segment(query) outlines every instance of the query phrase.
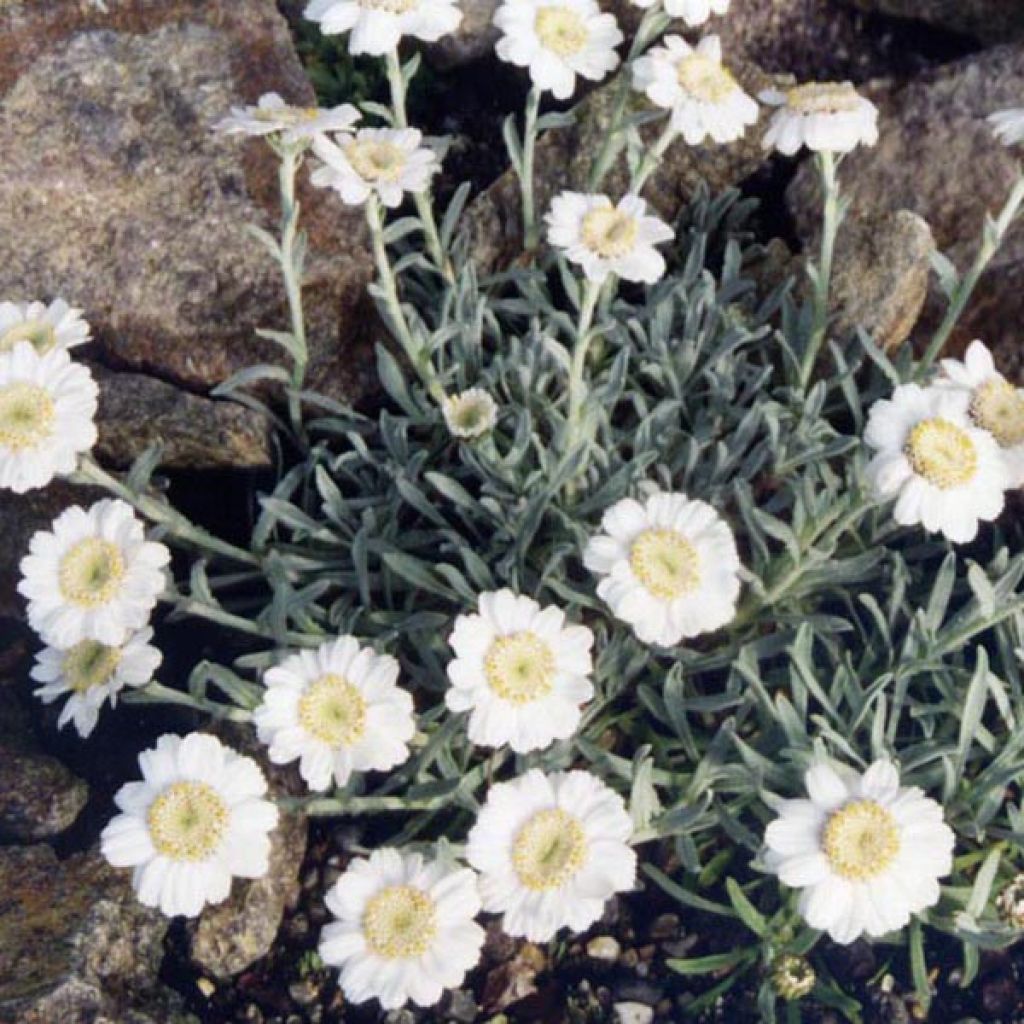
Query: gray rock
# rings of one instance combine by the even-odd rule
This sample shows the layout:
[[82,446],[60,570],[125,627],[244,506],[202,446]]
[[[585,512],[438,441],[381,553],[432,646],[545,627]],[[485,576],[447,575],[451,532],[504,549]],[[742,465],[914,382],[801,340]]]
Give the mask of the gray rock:
[[1024,6],[1014,0],[852,0],[863,10],[917,20],[942,28],[972,35],[986,42],[1000,42],[1024,37]]
[[171,468],[205,469],[229,467],[250,469],[268,467],[271,462],[268,424],[262,415],[235,402],[210,399],[190,393],[153,377],[134,373],[118,373],[96,364],[91,368],[100,386],[100,399],[97,421],[99,439],[93,454],[107,465],[127,467],[152,444],[162,444],[161,466]]
[[59,835],[74,823],[88,799],[88,786],[54,758],[35,752],[17,753],[0,744],[0,837],[25,842],[37,841]]
[[654,1018],[654,1009],[642,1003],[636,1002],[621,1002],[614,1004],[613,1009],[617,1024],[649,1024]]
[[49,846],[0,848],[0,1006],[0,1024],[93,1024],[97,1021],[180,1021],[178,1001],[158,983],[167,920],[137,903],[130,887],[130,872],[114,871],[95,850],[59,861]]
[[[844,194],[851,199],[851,222],[875,223],[904,209],[914,212],[929,223],[937,246],[963,271],[976,255],[985,215],[1001,209],[1017,177],[1018,155],[996,142],[985,119],[994,110],[1020,104],[1024,91],[1024,46],[999,47],[953,64],[902,87],[880,86],[871,93],[880,108],[880,141],[874,148],[857,150],[844,161],[839,173]],[[972,338],[981,337],[996,351],[1005,370],[1024,377],[1024,360],[1017,327],[1024,316],[1024,233],[1019,226],[1014,229],[983,279],[949,345],[950,352],[957,352]],[[801,236],[812,241],[819,228],[817,185],[811,162],[807,160],[787,193]],[[944,307],[934,281],[915,338],[923,339],[940,320]]]
[[[279,359],[275,348],[253,336],[257,327],[282,328],[286,323],[284,294],[275,265],[243,229],[251,222],[272,230],[277,220],[276,161],[260,141],[221,137],[210,126],[232,106],[272,89],[303,105],[314,102],[284,23],[272,0],[149,3],[144,0],[109,0],[104,4],[62,0],[49,4],[12,0],[0,14],[0,148],[6,155],[0,174],[0,296],[16,298],[61,296],[84,309],[95,330],[98,357],[115,368],[142,371],[201,393],[244,366]],[[303,184],[299,191],[311,237],[306,292],[312,381],[332,394],[357,390],[370,370],[358,353],[369,267],[359,211],[345,209],[330,193]]]

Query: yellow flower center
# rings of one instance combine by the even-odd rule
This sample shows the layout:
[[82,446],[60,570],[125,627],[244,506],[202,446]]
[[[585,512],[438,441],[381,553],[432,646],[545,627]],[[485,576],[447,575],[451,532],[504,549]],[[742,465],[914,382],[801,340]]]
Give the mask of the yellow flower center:
[[917,423],[910,432],[905,447],[905,453],[914,471],[934,486],[944,490],[964,486],[972,480],[978,468],[978,457],[975,445],[964,429],[944,419],[932,418]]
[[500,697],[516,705],[526,704],[547,696],[553,691],[556,662],[551,646],[531,631],[523,631],[495,638],[483,663],[488,686]]
[[1024,443],[1024,393],[1002,378],[992,378],[977,388],[973,396],[970,409],[972,417],[978,425],[992,434],[1003,448],[1011,448]]
[[62,664],[62,670],[68,686],[76,693],[83,693],[95,687],[103,685],[109,682],[121,660],[121,648],[109,646],[90,640],[84,640],[73,647],[65,654]]
[[697,99],[709,103],[718,103],[728,98],[736,89],[736,82],[731,73],[718,62],[698,53],[691,53],[681,58],[676,66],[677,81],[682,89]]
[[469,397],[455,396],[447,400],[447,412],[452,428],[469,435],[474,436],[481,434],[490,426],[491,408],[484,399],[474,396]]
[[580,52],[586,45],[588,38],[587,26],[583,18],[577,12],[558,6],[545,6],[538,9],[535,18],[534,27],[537,37],[545,48],[562,58],[568,58]]
[[638,225],[634,218],[616,209],[602,207],[591,211],[584,216],[581,229],[582,240],[588,249],[605,259],[617,258],[627,255],[633,248],[637,239]]
[[560,809],[548,809],[537,813],[521,827],[513,842],[511,857],[513,867],[520,881],[526,888],[536,891],[549,891],[565,885],[585,863],[587,852],[586,836],[580,823],[575,817]]
[[383,11],[389,13],[397,15],[406,13],[414,9],[417,5],[418,0],[359,0],[359,5],[363,8],[369,10]]
[[366,721],[366,701],[356,687],[343,677],[333,674],[326,674],[315,681],[300,698],[298,705],[298,721],[310,735],[332,747],[349,746],[358,741],[364,733]]
[[634,574],[650,593],[661,600],[670,601],[692,592],[700,585],[701,577],[699,555],[694,545],[678,531],[672,529],[654,528],[642,532],[633,542],[630,552],[630,564]]
[[892,863],[900,850],[900,836],[896,821],[888,810],[873,800],[859,800],[850,802],[829,816],[823,832],[822,847],[829,864],[835,873],[850,881],[864,881],[882,874]]
[[22,341],[27,341],[31,343],[38,353],[44,354],[53,348],[56,343],[56,331],[54,325],[42,319],[34,319],[13,325],[0,334],[0,355],[10,350],[18,343]]
[[177,861],[203,861],[215,852],[226,834],[230,816],[228,805],[212,786],[202,782],[182,781],[171,785],[158,796],[150,806],[147,817],[151,840],[157,852]]
[[64,600],[85,608],[94,608],[108,603],[116,594],[125,576],[125,565],[120,549],[111,542],[96,537],[83,540],[74,545],[61,559],[58,570],[59,588]]
[[408,885],[397,885],[383,889],[369,900],[362,918],[362,928],[367,946],[372,953],[387,959],[416,958],[427,952],[437,933],[436,903],[423,891]]
[[405,153],[401,148],[386,141],[368,140],[353,140],[343,147],[345,155],[352,167],[360,177],[369,182],[380,181],[394,181],[401,175],[405,162]]
[[46,390],[36,385],[19,381],[0,388],[0,446],[15,451],[22,451],[33,448],[52,436],[56,417],[54,402]]
[[810,83],[793,87],[786,92],[786,104],[797,112],[805,115],[818,114],[832,114],[856,111],[860,104],[860,97],[850,82],[840,83]]

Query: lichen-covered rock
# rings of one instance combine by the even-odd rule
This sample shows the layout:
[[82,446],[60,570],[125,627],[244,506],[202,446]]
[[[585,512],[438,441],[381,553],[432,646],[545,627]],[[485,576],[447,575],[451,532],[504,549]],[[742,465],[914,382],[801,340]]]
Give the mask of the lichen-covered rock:
[[[276,161],[261,142],[220,136],[210,126],[232,106],[272,89],[301,104],[314,102],[283,20],[272,1],[174,0],[159,4],[135,0],[31,2],[15,0],[0,7],[0,236],[0,296],[15,298],[61,296],[84,309],[98,340],[91,352],[113,367],[145,372],[201,393],[244,366],[279,359],[276,349],[253,336],[257,327],[282,328],[286,323],[284,293],[275,264],[244,230],[250,222],[272,230],[277,222]],[[369,269],[359,211],[345,209],[331,194],[303,185],[300,190],[311,242],[306,291],[313,381],[330,393],[357,390],[369,366],[355,352],[367,318],[360,316]]]
[[162,445],[161,466],[175,469],[244,468],[266,468],[271,462],[268,423],[261,414],[236,402],[210,399],[190,393],[151,376],[132,373],[118,373],[95,364],[92,369],[100,387],[100,399],[97,420],[99,438],[94,453],[105,464],[126,467],[153,444]]
[[59,861],[47,845],[0,848],[0,1024],[95,1024],[97,1020],[126,1021],[130,1012],[145,1016],[150,1000],[164,1007],[163,1015],[152,1019],[171,1022],[175,1000],[159,986],[157,975],[162,957],[167,920],[137,903],[130,887],[130,873],[112,869],[95,850]]
[[854,4],[864,10],[920,21],[945,29],[969,34],[988,42],[1001,42],[1024,37],[1024,6],[1016,0],[853,0]]
[[49,838],[61,834],[74,823],[88,799],[88,786],[54,758],[37,752],[16,752],[0,743],[0,837],[25,842]]
[[[977,251],[986,214],[1000,210],[1018,176],[1018,155],[997,143],[985,118],[994,110],[1020,104],[1024,91],[1024,45],[996,48],[948,66],[901,87],[882,86],[873,90],[872,97],[880,108],[880,139],[875,147],[858,149],[845,159],[839,174],[843,191],[851,200],[850,216],[855,220],[869,220],[907,209],[926,219],[938,246],[962,270],[969,266]],[[1024,318],[1024,232],[1018,224],[983,278],[949,347],[954,352],[974,337],[981,337],[997,350],[1004,369],[1024,376],[1024,365],[1019,326]],[[788,191],[788,201],[803,239],[813,239],[820,220],[820,203],[813,165],[807,160]],[[916,334],[923,336],[940,320],[944,305],[934,281]]]
[[[763,125],[749,130],[743,138],[731,144],[690,146],[681,139],[672,144],[642,192],[664,218],[673,219],[703,180],[714,193],[745,179],[764,163],[766,156],[761,144]],[[546,132],[537,143],[535,195],[538,217],[542,217],[554,195],[565,189],[585,189],[592,160],[607,135],[619,85],[617,77],[593,92],[574,109],[575,124]],[[518,179],[510,169],[470,205],[465,219],[475,258],[484,269],[505,265],[517,257],[522,249],[522,210]],[[769,76],[754,65],[739,63],[732,70],[747,91],[753,94],[780,82],[777,76]],[[629,182],[625,157],[622,153],[601,185],[602,190],[614,196],[625,192]],[[629,103],[634,112],[649,109],[643,97],[631,91]],[[657,136],[663,125],[660,120],[641,129],[648,140]]]

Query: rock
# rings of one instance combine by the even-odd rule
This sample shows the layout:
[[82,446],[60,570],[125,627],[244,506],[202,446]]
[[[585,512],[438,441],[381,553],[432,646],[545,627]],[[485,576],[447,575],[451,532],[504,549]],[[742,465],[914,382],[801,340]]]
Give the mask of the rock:
[[224,903],[207,908],[200,917],[194,931],[191,950],[193,960],[216,978],[225,979],[237,974],[268,953],[278,932],[286,906],[296,898],[299,890],[298,873],[305,853],[307,826],[305,818],[297,815],[282,815],[280,823],[273,834],[269,872],[262,878],[251,881],[234,880],[231,895]]
[[610,962],[617,960],[621,950],[619,942],[613,936],[597,936],[589,941],[586,946],[587,956],[596,960]]
[[1006,0],[852,0],[856,5],[864,10],[898,17],[918,20],[941,28],[972,35],[985,42],[996,43],[1024,37],[1024,5]]
[[[1024,46],[997,48],[953,64],[902,87],[879,87],[871,95],[880,108],[880,141],[873,149],[859,148],[845,159],[839,173],[843,192],[851,200],[850,221],[869,223],[907,209],[924,218],[930,226],[937,246],[963,271],[976,255],[986,214],[1001,209],[1017,177],[1017,155],[996,142],[985,119],[991,111],[1018,104],[1024,92]],[[949,346],[955,352],[973,337],[982,337],[996,352],[1005,370],[1024,376],[1024,361],[1017,328],[1024,314],[1024,231],[1016,227],[981,281]],[[813,239],[820,221],[816,179],[811,161],[806,161],[787,192],[789,204],[804,240]],[[934,281],[916,334],[924,338],[940,319],[945,307]]]
[[74,823],[88,799],[88,786],[54,758],[38,753],[15,753],[0,744],[0,837],[22,841],[34,841],[59,835]]
[[616,1024],[649,1024],[654,1018],[654,1009],[642,1003],[634,1002],[620,1002],[614,1004],[613,1008]]
[[142,907],[135,899],[130,886],[130,873],[111,868],[94,849],[59,862],[49,846],[0,848],[0,1003],[0,1024],[96,1024],[100,1021],[121,1022],[171,1021],[178,1018],[175,998],[158,984],[158,974],[168,922],[155,911]]
[[[680,139],[671,145],[644,189],[643,194],[666,219],[672,220],[702,180],[707,183],[713,194],[748,177],[767,160],[761,145],[762,124],[748,131],[742,140],[726,145],[690,146]],[[592,160],[607,132],[619,81],[615,78],[596,90],[574,109],[575,125],[546,132],[537,144],[535,198],[538,217],[542,217],[554,195],[565,189],[584,189]],[[469,206],[465,221],[476,261],[485,270],[505,265],[518,257],[522,249],[521,202],[518,180],[510,169]],[[752,64],[733,64],[734,73],[748,92],[755,93],[780,82]],[[625,156],[621,155],[600,187],[612,196],[624,193],[629,185]],[[662,131],[662,118],[642,130],[648,142]],[[635,111],[650,109],[643,96],[631,91],[630,102]]]
[[[142,0],[65,0],[41,5],[32,0],[7,0],[0,14],[0,148],[6,155],[0,175],[0,296],[20,299],[60,295],[84,310],[95,331],[97,357],[114,368],[142,371],[202,393],[245,365],[278,360],[277,349],[253,335],[257,327],[282,328],[286,323],[284,292],[274,263],[244,229],[251,222],[272,230],[277,222],[276,161],[262,142],[215,135],[210,126],[234,104],[251,101],[272,88],[300,105],[313,103],[313,94],[295,54],[286,24],[272,1],[176,0],[155,4]],[[358,391],[370,372],[358,351],[361,332],[369,331],[364,292],[370,269],[360,214],[303,180],[299,191],[311,240],[305,294],[311,353],[310,380],[330,394]]]
[[267,421],[258,412],[231,401],[215,400],[192,394],[151,376],[133,373],[117,373],[95,364],[91,368],[100,386],[100,401],[97,419],[99,438],[94,454],[104,463],[119,467],[127,467],[152,444],[163,444],[161,466],[174,469],[245,468],[267,468],[272,461]]

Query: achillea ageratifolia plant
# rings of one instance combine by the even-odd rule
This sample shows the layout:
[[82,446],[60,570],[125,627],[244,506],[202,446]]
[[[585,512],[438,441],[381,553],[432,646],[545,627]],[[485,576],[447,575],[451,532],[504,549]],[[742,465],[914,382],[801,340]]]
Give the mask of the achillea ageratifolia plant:
[[[405,92],[418,64],[398,58],[402,38],[433,40],[457,26],[459,10],[446,0],[377,5],[314,0],[307,15],[386,65],[391,105],[298,111],[274,95],[229,114],[220,130],[263,137],[280,164],[281,235],[253,232],[280,266],[291,320],[261,333],[281,347],[290,368],[251,367],[221,389],[258,405],[252,383],[279,386],[285,415],[270,411],[291,456],[244,547],[195,526],[150,485],[156,453],[117,478],[90,459],[97,389],[71,350],[88,340],[88,326],[63,303],[0,304],[0,483],[20,493],[62,475],[107,489],[111,498],[64,514],[31,541],[20,587],[43,645],[33,675],[85,738],[109,699],[169,704],[251,725],[274,763],[294,764],[310,795],[297,801],[310,815],[375,816],[382,847],[351,863],[329,894],[321,951],[350,999],[430,1005],[477,963],[487,914],[510,934],[541,942],[590,927],[613,894],[656,885],[688,911],[729,919],[750,938],[669,966],[719,979],[693,1007],[754,976],[766,1019],[780,997],[851,1006],[819,958],[819,938],[906,943],[920,1001],[929,1002],[927,932],[937,929],[962,941],[964,985],[976,976],[980,950],[1010,944],[1019,935],[1024,806],[1024,528],[1005,508],[1007,491],[1024,483],[1024,400],[979,340],[960,361],[939,356],[980,275],[1019,214],[1024,177],[986,228],[976,261],[962,276],[941,256],[934,261],[950,310],[918,360],[906,349],[890,359],[864,334],[845,347],[829,334],[829,277],[845,206],[838,181],[842,155],[877,138],[877,111],[848,84],[810,83],[762,98],[774,106],[764,143],[786,154],[811,149],[823,182],[823,235],[805,303],[787,284],[766,295],[746,275],[748,202],[700,195],[678,225],[665,224],[638,194],[670,142],[730,141],[751,128],[759,109],[730,76],[717,39],[661,38],[673,15],[697,25],[727,2],[648,3],[620,80],[650,98],[663,130],[649,150],[639,150],[624,97],[594,162],[587,193],[560,194],[544,212],[533,204],[536,137],[565,117],[539,113],[544,95],[568,96],[579,78],[600,80],[620,63],[621,31],[588,0],[505,0],[497,16],[500,57],[527,69],[533,84],[521,126],[512,117],[504,132],[523,193],[524,237],[535,258],[482,277],[459,228],[468,185],[438,214],[429,191],[440,157],[406,118]],[[171,914],[194,915],[267,867],[268,836],[278,817],[259,767],[209,735],[163,736],[116,798],[120,811],[102,835],[107,859],[133,871],[138,898]],[[304,172],[366,213],[378,272],[371,291],[390,336],[376,353],[384,401],[370,416],[307,390],[302,288],[304,243],[294,192]],[[157,604],[240,635],[246,651],[230,664],[198,663],[184,689],[160,683],[150,618]],[[602,192],[605,173],[624,148],[633,174],[625,196]],[[171,578],[168,545],[194,555],[191,571]],[[1008,145],[1021,139],[1019,111],[995,119]]]

